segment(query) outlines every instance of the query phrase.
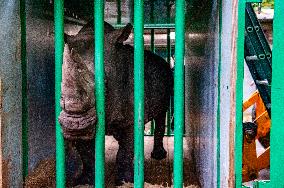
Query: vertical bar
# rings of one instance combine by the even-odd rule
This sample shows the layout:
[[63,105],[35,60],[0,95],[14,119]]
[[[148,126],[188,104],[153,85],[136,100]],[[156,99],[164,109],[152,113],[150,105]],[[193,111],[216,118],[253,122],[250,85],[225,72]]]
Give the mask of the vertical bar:
[[221,89],[221,69],[222,45],[222,0],[218,0],[219,22],[219,31],[218,56],[218,92],[217,96],[218,100],[217,109],[217,144],[216,149],[217,149],[216,153],[217,159],[217,171],[216,175],[217,181],[217,188],[220,188],[220,130],[220,107],[221,93],[220,95]]
[[117,0],[117,15],[118,13],[117,18],[117,24],[121,24],[121,14],[122,16],[121,9],[121,0]]
[[[171,132],[171,120],[172,110],[171,108],[172,104],[172,100],[170,96],[170,99],[169,104],[170,102],[169,108],[167,112],[167,136],[170,136]],[[170,65],[171,57],[171,46],[170,31],[172,30],[168,29],[167,30],[167,61]],[[167,24],[171,23],[170,22],[170,4],[169,0],[166,1],[167,11]]]
[[168,109],[166,117],[167,117],[166,122],[167,120],[167,131],[166,135],[169,136],[171,136],[172,132],[171,127],[171,122],[172,118],[171,120],[172,116],[172,97],[170,97],[170,102],[169,100],[170,105],[169,103],[169,109]]
[[[153,24],[154,24],[154,1],[150,1],[150,7],[151,5],[150,12],[150,23]],[[154,35],[155,33],[154,29],[151,29],[151,51],[154,52],[155,52],[155,45],[154,40],[155,42]]]
[[94,0],[94,29],[95,33],[94,34],[95,38],[94,42],[95,50],[94,54],[95,80],[95,87],[96,107],[98,118],[98,122],[96,126],[95,147],[95,188],[104,188],[105,186],[104,178],[105,172],[104,166],[105,162],[105,99],[104,92],[105,94],[104,77],[104,19],[104,0]]
[[144,31],[144,0],[135,0],[134,3],[134,188],[143,188],[144,186],[144,128],[144,35],[143,37]]
[[155,30],[153,29],[151,29],[151,43],[150,47],[152,52],[155,52],[155,41],[154,43],[155,39],[155,35],[154,37],[155,33]]
[[171,44],[170,33],[170,29],[167,29],[167,61],[170,65],[171,61],[170,63],[171,59]]
[[284,144],[283,140],[284,134],[284,124],[283,120],[284,116],[284,81],[283,77],[284,69],[283,63],[284,59],[284,41],[283,37],[284,29],[283,25],[284,21],[284,5],[282,0],[274,0],[274,9],[273,32],[273,45],[272,82],[272,88],[271,92],[272,96],[271,99],[272,105],[271,114],[272,118],[271,133],[271,140],[270,138],[271,146],[271,164],[270,173],[272,188],[284,187],[284,181],[283,177],[284,175],[283,171],[284,165]]
[[61,92],[62,70],[63,57],[64,41],[64,0],[55,0],[54,3],[54,11],[55,33],[55,111],[56,133],[56,187],[59,188],[65,188],[65,157],[64,140],[60,124],[58,120],[58,115],[59,117],[61,109],[60,104]]
[[153,136],[155,128],[155,121],[154,118],[151,122],[150,135],[151,136]]
[[237,45],[237,62],[236,69],[237,67],[236,78],[236,88],[235,92],[236,96],[236,115],[235,136],[235,183],[236,187],[241,187],[242,183],[242,154],[243,132],[243,125],[242,127],[243,119],[242,105],[243,103],[243,89],[244,67],[244,53],[245,31],[245,7],[246,1],[244,0],[239,0],[238,3],[238,24]]
[[184,0],[176,0],[176,6],[175,27],[176,25],[175,34],[176,39],[175,52],[176,60],[175,64],[174,81],[174,110],[175,120],[174,124],[175,129],[174,136],[174,177],[173,175],[174,181],[174,188],[183,188],[183,144],[184,122],[184,44],[185,46],[184,39],[185,32],[184,25],[185,20],[184,9],[184,4],[185,4]]
[[28,110],[27,89],[27,69],[26,48],[26,11],[25,0],[20,0],[20,8],[21,28],[21,59],[22,79],[22,161],[23,159],[22,164],[23,180],[28,174]]
[[[155,53],[155,30],[153,29],[151,29],[151,39],[150,48],[153,53]],[[154,22],[154,1],[150,1],[150,7],[151,5],[150,12],[150,23],[153,24]],[[153,135],[154,133],[155,126],[155,122],[154,118],[151,122],[151,126],[150,135]]]

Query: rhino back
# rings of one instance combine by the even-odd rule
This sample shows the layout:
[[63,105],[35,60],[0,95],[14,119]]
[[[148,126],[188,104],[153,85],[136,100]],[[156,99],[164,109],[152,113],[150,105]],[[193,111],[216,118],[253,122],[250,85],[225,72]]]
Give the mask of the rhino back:
[[164,59],[157,55],[149,51],[145,50],[144,56],[145,58],[145,113],[147,110],[151,119],[160,113],[163,112],[168,108],[170,96],[171,95],[173,86],[173,79],[172,72],[170,68],[170,64],[165,61]]
[[[134,99],[133,95],[134,87],[134,61],[133,57],[134,51],[133,47],[129,45],[121,45],[116,45],[116,50],[106,57],[106,68],[107,90],[106,94],[107,98],[107,118],[109,123],[118,122],[122,120],[126,126],[133,125],[133,109]],[[152,119],[162,112],[165,112],[168,106],[171,92],[172,92],[173,82],[172,72],[168,63],[164,59],[149,51],[145,50],[144,56],[145,70],[145,119],[145,123]]]

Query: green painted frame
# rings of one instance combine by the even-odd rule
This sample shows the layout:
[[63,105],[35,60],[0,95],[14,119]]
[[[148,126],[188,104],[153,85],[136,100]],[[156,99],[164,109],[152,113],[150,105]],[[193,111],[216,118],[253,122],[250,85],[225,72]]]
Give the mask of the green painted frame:
[[[273,29],[273,45],[272,68],[273,72],[272,77],[271,102],[271,123],[272,121],[271,130],[271,142],[270,175],[270,181],[255,181],[253,187],[258,188],[266,187],[277,188],[284,187],[284,178],[283,180],[284,173],[278,170],[284,168],[284,153],[280,151],[284,151],[284,146],[282,138],[284,137],[284,127],[283,123],[284,115],[283,113],[284,109],[284,80],[282,79],[284,70],[283,62],[284,60],[284,40],[281,34],[284,33],[284,29],[282,24],[284,23],[284,3],[279,0],[275,0],[274,16]],[[239,13],[238,22],[238,68],[242,68],[243,60],[243,32],[241,32],[244,28],[243,22],[244,18],[242,12],[244,12],[244,5],[244,1],[240,0],[238,9]],[[236,135],[236,146],[235,150],[236,154],[235,173],[236,171],[236,187],[241,187],[241,163],[242,155],[240,146],[241,140],[240,135]],[[237,83],[239,88],[241,87],[242,81],[241,77],[242,71],[238,70],[239,79]],[[241,94],[238,94],[237,101],[239,107],[241,103],[240,96]],[[241,116],[237,110],[237,118],[240,122]],[[246,2],[262,2],[258,0],[254,1],[249,0],[245,1]],[[240,132],[242,127],[238,127],[236,131]],[[237,124],[241,125],[241,122],[237,123]]]
[[236,114],[235,135],[235,183],[236,187],[241,187],[242,185],[242,153],[243,131],[242,127],[243,119],[243,114],[242,110],[243,98],[243,89],[244,67],[244,53],[245,31],[245,9],[246,1],[244,0],[239,0],[238,3],[238,25],[237,32],[238,30],[237,39],[237,56],[236,85],[236,89],[235,93],[236,97],[236,107],[235,112]]
[[271,136],[270,143],[271,147],[270,168],[270,173],[271,183],[270,187],[273,188],[284,187],[284,181],[283,177],[284,175],[284,171],[278,169],[284,169],[284,143],[282,138],[284,137],[284,112],[284,81],[283,77],[284,69],[283,63],[284,59],[284,39],[282,34],[284,33],[284,29],[283,25],[284,21],[284,5],[283,1],[279,0],[275,0],[274,9],[273,34],[273,39],[272,74],[271,102],[272,107],[271,110]]

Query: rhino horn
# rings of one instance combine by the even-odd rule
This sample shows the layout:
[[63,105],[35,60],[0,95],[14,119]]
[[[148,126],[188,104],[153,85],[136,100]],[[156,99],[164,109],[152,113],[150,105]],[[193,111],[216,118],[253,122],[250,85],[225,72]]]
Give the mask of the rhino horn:
[[61,124],[63,129],[64,137],[68,139],[91,139],[93,135],[94,126],[96,122],[96,112],[95,107],[94,89],[93,74],[89,71],[87,67],[83,62],[79,55],[72,49],[70,50],[67,43],[64,48],[64,61],[62,67],[62,80],[61,89],[62,93],[61,98],[61,106],[63,110],[59,117],[59,121]]

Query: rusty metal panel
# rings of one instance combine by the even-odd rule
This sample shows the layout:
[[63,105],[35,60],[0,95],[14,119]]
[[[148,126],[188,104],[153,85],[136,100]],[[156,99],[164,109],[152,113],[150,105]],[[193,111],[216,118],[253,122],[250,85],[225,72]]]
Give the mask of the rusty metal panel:
[[22,180],[21,163],[21,71],[20,36],[20,18],[19,1],[15,0],[10,0],[0,2],[0,23],[1,27],[0,34],[0,39],[1,43],[0,48],[0,78],[2,81],[2,99],[3,99],[1,107],[1,154],[2,162],[1,160],[2,170],[2,187],[21,187]]
[[186,8],[186,32],[185,71],[185,121],[186,131],[193,140],[187,144],[192,147],[190,156],[196,164],[196,173],[200,182],[201,186],[207,188],[216,187],[217,171],[216,148],[217,138],[217,119],[216,115],[217,109],[217,97],[218,75],[218,15],[218,10],[217,1],[211,0],[207,0],[205,1],[188,1]]
[[28,104],[29,132],[28,136],[29,146],[29,171],[33,169],[38,163],[40,161],[54,156],[55,150],[55,146],[54,103],[54,46],[53,41],[54,37],[53,30],[53,22],[52,17],[49,17],[47,12],[50,7],[42,1],[36,0],[27,0],[27,16],[26,20],[27,26],[27,58],[28,66],[27,64],[28,82]]

